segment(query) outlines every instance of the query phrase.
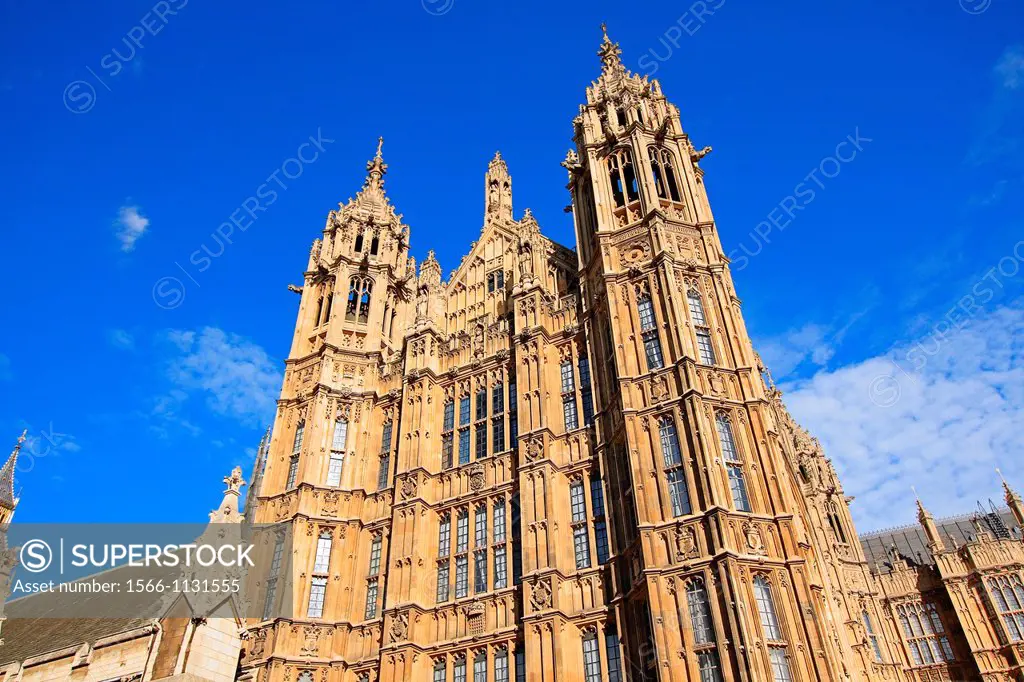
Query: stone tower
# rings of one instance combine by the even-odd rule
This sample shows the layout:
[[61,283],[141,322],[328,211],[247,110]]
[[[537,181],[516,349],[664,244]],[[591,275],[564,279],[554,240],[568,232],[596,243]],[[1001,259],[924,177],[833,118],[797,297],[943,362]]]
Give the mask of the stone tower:
[[[629,73],[621,63],[619,47],[605,35],[599,52],[603,66],[574,122],[576,148],[566,158],[576,226],[585,328],[596,367],[596,450],[608,491],[613,560],[605,590],[608,618],[625,624],[622,653],[633,680],[840,680],[849,676],[832,611],[833,601],[821,579],[822,561],[807,530],[806,507],[790,456],[782,444],[779,421],[746,329],[705,188],[700,161],[711,149],[695,147],[681,125],[679,110],[665,98],[658,83]],[[852,567],[864,562],[850,549]],[[844,500],[836,518],[847,519]]]

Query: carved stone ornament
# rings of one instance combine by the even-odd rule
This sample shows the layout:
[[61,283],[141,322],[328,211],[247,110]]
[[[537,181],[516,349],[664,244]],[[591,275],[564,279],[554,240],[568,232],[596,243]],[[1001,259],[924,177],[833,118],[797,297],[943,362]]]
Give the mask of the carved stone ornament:
[[743,532],[745,537],[747,549],[751,553],[759,555],[767,555],[760,529],[753,523],[748,521],[743,526]]
[[306,626],[303,632],[303,643],[300,651],[301,655],[311,657],[318,655],[319,645],[319,640],[320,632],[319,628]]
[[549,579],[542,579],[535,583],[531,592],[531,606],[533,611],[539,611],[550,608],[552,604],[552,593]]
[[669,391],[668,382],[665,376],[660,375],[653,378],[651,382],[651,397],[656,402],[664,401],[668,397]]
[[408,631],[408,614],[402,614],[392,621],[390,633],[391,637],[391,641],[396,642],[402,641],[406,638]]
[[696,557],[699,553],[699,549],[697,545],[696,531],[692,528],[677,527],[676,534],[677,560],[680,561]]
[[543,453],[543,441],[540,439],[534,439],[527,444],[526,453],[526,457],[527,461],[532,462],[536,461],[542,457]]
[[724,396],[726,393],[725,383],[723,377],[719,372],[715,371],[710,374],[709,380],[712,393],[718,396]]
[[418,488],[418,481],[417,477],[414,473],[405,479],[402,484],[402,497],[407,500],[412,498],[416,495]]
[[484,487],[485,483],[485,479],[483,467],[479,465],[472,468],[469,472],[471,490],[478,491]]

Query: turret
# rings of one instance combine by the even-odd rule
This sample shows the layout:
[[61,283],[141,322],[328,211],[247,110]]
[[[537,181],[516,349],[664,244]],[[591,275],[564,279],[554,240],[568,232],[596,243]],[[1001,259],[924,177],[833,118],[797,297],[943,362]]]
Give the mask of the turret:
[[26,429],[18,439],[8,459],[0,471],[0,529],[11,522],[19,500],[14,491],[14,475],[19,452],[27,437]]
[[1003,476],[1001,471],[996,470],[1000,476],[1005,494],[1005,500],[1018,525],[1024,528],[1024,501],[1021,497],[1009,484]]
[[918,519],[925,531],[926,536],[928,540],[928,546],[930,551],[933,556],[945,551],[945,545],[933,516],[923,505],[920,499],[917,499]]

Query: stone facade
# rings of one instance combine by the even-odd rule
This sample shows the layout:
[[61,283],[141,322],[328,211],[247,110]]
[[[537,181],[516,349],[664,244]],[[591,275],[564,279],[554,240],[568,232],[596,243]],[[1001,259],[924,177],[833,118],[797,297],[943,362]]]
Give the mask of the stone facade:
[[[654,682],[1020,680],[1024,633],[1022,502],[1007,485],[1007,510],[938,523],[920,506],[921,527],[858,537],[841,482],[818,442],[791,418],[751,344],[704,185],[701,161],[711,150],[694,146],[658,82],[628,73],[607,34],[599,50],[603,67],[573,122],[575,147],[564,158],[578,247],[573,251],[546,238],[529,209],[515,217],[510,170],[498,154],[486,168],[482,233],[446,281],[432,252],[419,267],[409,254],[410,232],[384,192],[387,167],[379,144],[360,193],[328,215],[321,239],[314,241],[300,286],[297,321],[272,431],[261,445],[245,507],[246,521],[288,528],[294,540],[271,565],[287,566],[291,581],[271,575],[261,590],[268,602],[264,618],[161,621],[86,628],[63,650],[38,644],[5,657],[0,680],[117,678],[93,651],[148,663],[130,676],[268,682]],[[237,518],[238,478],[212,519]],[[13,490],[0,472],[0,521],[13,516]],[[80,652],[94,656],[93,673],[77,675]],[[67,660],[44,674],[39,662]]]

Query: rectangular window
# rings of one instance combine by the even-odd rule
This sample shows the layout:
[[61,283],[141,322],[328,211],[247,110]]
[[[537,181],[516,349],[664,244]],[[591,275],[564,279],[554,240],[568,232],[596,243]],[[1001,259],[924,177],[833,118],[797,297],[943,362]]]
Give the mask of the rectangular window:
[[516,644],[515,663],[515,668],[516,682],[526,682],[525,652],[523,651],[524,644],[521,642]]
[[459,464],[462,465],[470,463],[470,432],[468,428],[464,428],[459,431]]
[[344,459],[343,453],[338,452],[332,452],[329,461],[329,466],[326,485],[336,487],[340,485]]
[[447,557],[450,553],[451,531],[451,522],[450,515],[446,514],[441,517],[439,529],[438,551],[438,555],[442,557]]
[[473,682],[487,682],[487,662],[486,653],[481,653],[474,659],[473,674]]
[[495,547],[494,554],[494,589],[500,589],[507,587],[507,555],[505,546]]
[[474,553],[474,591],[478,594],[483,593],[487,591],[487,554],[486,550],[479,550]]
[[700,682],[720,682],[722,680],[717,652],[713,650],[698,653],[698,663],[700,675]]
[[447,469],[453,467],[453,454],[454,440],[452,432],[442,435],[442,458],[443,468]]
[[750,512],[751,508],[745,482],[742,465],[728,465],[728,475],[730,488],[734,504],[737,511],[746,512]]
[[292,455],[298,455],[301,451],[304,439],[304,427],[305,429],[304,421],[300,421],[297,426],[293,441]]
[[501,417],[497,417],[492,420],[492,449],[495,454],[502,453],[505,449],[505,438],[503,418]]
[[589,542],[588,530],[586,525],[579,525],[573,530],[575,558],[577,569],[589,568],[591,564]]
[[382,541],[382,537],[377,537],[372,540],[368,574],[369,576],[379,575],[381,557]]
[[672,469],[667,472],[667,477],[672,513],[674,517],[677,517],[690,514],[691,510],[686,481],[684,473],[682,469]]
[[266,601],[264,603],[264,607],[262,616],[262,620],[269,620],[273,611],[274,603],[275,605],[277,580],[276,578],[270,578],[267,583],[267,588],[265,594]]
[[609,682],[622,682],[621,661],[618,632],[614,627],[610,626],[606,629],[605,640],[606,653],[608,664]]
[[578,363],[581,392],[581,398],[583,413],[583,421],[585,425],[590,425],[593,420],[593,400],[589,365],[587,356],[579,356]]
[[599,648],[596,635],[588,635],[583,640],[583,650],[584,676],[585,682],[601,682],[602,675]]
[[316,573],[324,573],[328,572],[329,568],[332,545],[332,536],[328,532],[318,538],[317,546],[313,570]]
[[570,486],[571,521],[577,522],[586,520],[586,506],[584,488],[582,481],[575,481]]
[[383,425],[381,449],[381,455],[386,454],[390,452],[391,448],[393,429],[393,422],[389,421]]
[[308,605],[307,610],[307,616],[310,618],[321,618],[323,615],[327,578],[323,577],[314,577],[312,580]]
[[459,416],[459,420],[460,426],[465,426],[469,424],[471,418],[470,409],[470,398],[467,394],[460,399]]
[[365,609],[365,621],[376,617],[378,593],[378,578],[374,578],[369,581],[368,586]]
[[340,452],[346,450],[347,439],[348,421],[341,419],[336,421],[332,439],[332,451]]
[[518,412],[517,399],[517,387],[515,381],[509,383],[509,421],[510,443],[512,447],[516,446],[518,438],[518,423],[517,416]]
[[609,548],[606,524],[605,520],[597,520],[594,524],[596,549],[598,562],[600,564],[605,564],[609,558]]
[[438,662],[434,664],[433,682],[446,682],[446,665],[443,660]]
[[380,457],[380,461],[378,475],[378,490],[388,487],[390,478],[390,455],[388,454]]
[[486,458],[488,454],[487,447],[487,422],[482,422],[476,425],[476,459],[482,459]]
[[477,392],[476,399],[476,414],[475,419],[480,420],[486,418],[487,414],[487,391],[485,387]]
[[294,455],[290,457],[289,468],[287,474],[286,488],[288,489],[292,488],[296,485],[299,462],[299,455]]
[[505,542],[506,538],[506,513],[505,506],[503,501],[499,501],[494,504],[493,513],[493,539],[495,543]]
[[455,405],[453,401],[450,400],[445,403],[444,409],[443,428],[444,431],[450,431],[454,429],[455,419]]
[[442,603],[448,601],[449,597],[449,579],[450,565],[447,560],[438,565],[437,582],[437,602]]
[[706,320],[703,305],[700,296],[697,292],[691,290],[687,292],[688,306],[693,324],[698,327],[708,327]]
[[499,382],[492,388],[492,413],[495,415],[501,415],[504,411],[504,387],[503,383]]
[[657,326],[654,315],[653,307],[649,296],[643,295],[638,300],[638,314],[641,330],[646,332],[647,331],[655,330]]
[[792,678],[788,659],[785,647],[769,647],[769,650],[774,682],[792,682]]
[[707,365],[715,365],[715,355],[711,340],[710,331],[703,329],[697,329],[696,334],[699,358],[701,363]]
[[571,431],[578,428],[578,420],[576,400],[574,394],[563,397],[563,406],[564,426],[566,431]]
[[602,481],[600,477],[600,473],[595,471],[591,476],[590,480],[591,492],[591,497],[593,508],[593,517],[601,517],[605,516],[604,498]]
[[454,667],[454,682],[466,682],[466,662],[464,658],[456,660]]
[[487,542],[487,506],[480,506],[476,509],[475,520],[475,524],[474,543],[476,548],[482,548],[486,546]]
[[561,393],[575,392],[575,383],[573,366],[571,360],[566,360],[560,364],[561,388]]
[[656,330],[648,332],[644,332],[642,335],[646,359],[649,370],[654,370],[664,367],[664,362],[660,342]]
[[659,431],[660,439],[664,462],[666,467],[678,466],[682,463],[681,450],[677,432],[675,425],[671,417],[665,417],[660,420]]
[[509,678],[508,657],[506,651],[500,651],[495,654],[494,661],[494,682],[509,682]]
[[462,510],[457,517],[457,548],[456,550],[459,554],[468,550],[469,534],[469,518],[468,511]]
[[455,590],[456,594],[456,598],[461,598],[468,595],[468,557],[464,555],[456,557],[456,585]]

